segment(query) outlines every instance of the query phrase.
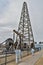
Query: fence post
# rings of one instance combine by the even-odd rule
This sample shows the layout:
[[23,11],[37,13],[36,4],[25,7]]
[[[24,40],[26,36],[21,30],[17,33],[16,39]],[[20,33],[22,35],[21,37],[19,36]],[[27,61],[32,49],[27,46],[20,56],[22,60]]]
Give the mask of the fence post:
[[5,65],[7,65],[7,52],[6,50],[5,57]]

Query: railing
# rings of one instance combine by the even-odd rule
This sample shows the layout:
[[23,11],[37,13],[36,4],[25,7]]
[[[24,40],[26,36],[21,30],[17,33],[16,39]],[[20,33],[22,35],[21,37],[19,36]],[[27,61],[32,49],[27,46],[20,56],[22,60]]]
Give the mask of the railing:
[[[15,61],[16,57],[14,52],[13,51],[11,52],[7,53],[9,52],[2,53],[4,52],[0,52],[0,65],[8,65],[8,64],[13,62],[17,63]],[[28,55],[29,53],[26,51],[22,51],[22,58]]]
[[4,54],[0,54],[0,65],[5,65],[14,61],[15,61],[15,54],[10,54],[6,53]]

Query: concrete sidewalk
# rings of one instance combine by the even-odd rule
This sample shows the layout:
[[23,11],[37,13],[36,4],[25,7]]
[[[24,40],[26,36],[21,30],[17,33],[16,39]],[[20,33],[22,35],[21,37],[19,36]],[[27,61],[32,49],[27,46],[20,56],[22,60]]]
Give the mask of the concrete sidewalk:
[[43,54],[43,50],[41,51],[40,51],[34,54],[34,56],[30,55],[24,58],[22,58],[22,61],[17,65],[34,65],[37,61],[42,55]]

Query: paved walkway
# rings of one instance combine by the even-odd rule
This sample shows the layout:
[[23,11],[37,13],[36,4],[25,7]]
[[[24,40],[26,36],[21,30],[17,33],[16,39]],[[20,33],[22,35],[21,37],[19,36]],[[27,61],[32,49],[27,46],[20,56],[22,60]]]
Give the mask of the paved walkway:
[[34,56],[30,55],[24,58],[22,58],[22,61],[17,65],[34,65],[37,61],[42,55],[43,53],[43,49],[42,51],[35,53]]

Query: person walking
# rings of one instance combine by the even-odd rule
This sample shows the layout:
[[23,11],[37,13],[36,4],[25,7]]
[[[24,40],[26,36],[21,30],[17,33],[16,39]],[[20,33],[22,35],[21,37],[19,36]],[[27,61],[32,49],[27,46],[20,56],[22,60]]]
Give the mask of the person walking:
[[34,55],[34,49],[32,47],[31,51],[33,57]]
[[18,47],[15,51],[16,55],[16,63],[19,63],[21,60],[21,51]]
[[31,52],[33,57],[34,55],[34,50],[35,52],[34,48],[34,45],[35,44],[31,43]]
[[20,62],[19,61],[19,50],[17,49],[15,50],[16,58],[16,63]]

